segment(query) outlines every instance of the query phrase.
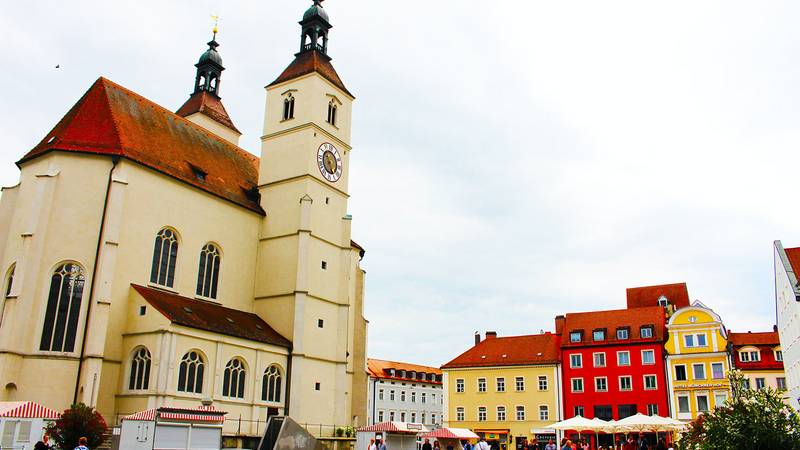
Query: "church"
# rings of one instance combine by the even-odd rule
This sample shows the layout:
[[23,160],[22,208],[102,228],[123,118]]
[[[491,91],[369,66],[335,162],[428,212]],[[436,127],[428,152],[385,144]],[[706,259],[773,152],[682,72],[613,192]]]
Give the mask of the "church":
[[[351,239],[348,193],[352,96],[328,57],[329,16],[317,0],[301,19],[301,44],[291,63],[268,85],[260,159],[237,146],[241,134],[221,102],[223,64],[215,34],[199,61],[191,97],[174,112],[106,78],[99,78],[44,138],[18,160],[19,184],[3,188],[0,203],[0,401],[31,400],[60,411],[77,401],[96,407],[112,426],[125,415],[160,406],[196,407],[206,403],[228,412],[224,435],[258,436],[269,415],[287,415],[302,423],[344,427],[365,425],[367,409],[366,339],[367,322],[363,314],[364,272],[359,265],[366,251]],[[311,432],[331,433],[322,426]]]

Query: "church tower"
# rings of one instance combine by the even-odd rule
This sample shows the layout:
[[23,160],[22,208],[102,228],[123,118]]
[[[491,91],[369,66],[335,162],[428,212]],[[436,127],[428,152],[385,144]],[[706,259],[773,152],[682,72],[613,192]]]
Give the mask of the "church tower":
[[363,273],[358,264],[364,251],[351,241],[351,219],[347,209],[349,172],[351,112],[354,96],[349,92],[333,67],[328,52],[329,16],[317,0],[301,19],[301,46],[293,61],[278,78],[266,87],[267,97],[259,176],[261,204],[266,213],[260,239],[255,298],[256,312],[278,331],[293,342],[289,379],[288,411],[290,416],[301,423],[359,425],[365,423],[366,405],[362,404],[366,394],[365,368],[366,322],[363,318]]
[[234,125],[221,101],[220,94],[221,75],[225,69],[220,55],[217,49],[220,44],[216,41],[217,29],[216,25],[213,30],[212,40],[207,43],[208,48],[201,56],[197,64],[193,91],[190,97],[175,113],[199,125],[220,137],[238,146],[241,133]]

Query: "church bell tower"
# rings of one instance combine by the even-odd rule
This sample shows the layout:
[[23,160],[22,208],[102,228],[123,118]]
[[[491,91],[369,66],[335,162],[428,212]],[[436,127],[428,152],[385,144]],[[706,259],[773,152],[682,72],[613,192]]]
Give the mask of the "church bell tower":
[[332,26],[320,0],[315,0],[301,19],[301,46],[294,59],[278,78],[266,87],[267,97],[259,176],[261,204],[266,213],[261,232],[255,299],[256,312],[293,343],[288,404],[288,414],[300,423],[351,424],[361,415],[353,400],[366,385],[354,384],[354,372],[364,370],[362,360],[366,350],[359,326],[363,318],[358,247],[351,240],[351,219],[347,209],[349,176],[351,111],[354,97],[347,89],[334,68],[328,53],[328,36]]

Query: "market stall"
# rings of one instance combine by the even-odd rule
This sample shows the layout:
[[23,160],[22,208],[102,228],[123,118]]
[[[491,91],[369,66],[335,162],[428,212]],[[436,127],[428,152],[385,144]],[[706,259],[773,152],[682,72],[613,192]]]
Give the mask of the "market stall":
[[421,436],[422,439],[430,439],[439,441],[441,448],[446,450],[450,445],[455,450],[463,450],[462,441],[469,441],[473,443],[479,439],[479,436],[470,430],[462,428],[442,428],[426,433]]
[[357,440],[356,445],[356,449],[365,449],[369,447],[370,440],[375,439],[380,439],[385,442],[387,448],[393,450],[417,450],[418,436],[421,433],[426,433],[430,430],[421,424],[389,421],[362,427],[356,430],[356,436]]
[[32,449],[36,442],[41,440],[47,423],[58,419],[59,414],[53,410],[31,401],[25,402],[0,402],[0,429],[2,433],[0,437],[0,449],[26,450]]
[[221,446],[222,428],[226,412],[217,410],[212,406],[202,406],[195,408],[163,407],[142,411],[123,418],[120,434],[120,449],[129,450],[160,450],[164,449],[177,450],[220,450]]

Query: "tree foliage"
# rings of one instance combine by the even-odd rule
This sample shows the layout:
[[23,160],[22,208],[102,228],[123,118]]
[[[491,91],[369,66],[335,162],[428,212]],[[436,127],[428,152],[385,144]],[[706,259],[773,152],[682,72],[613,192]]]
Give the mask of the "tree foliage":
[[738,371],[731,371],[728,378],[731,384],[732,396],[724,406],[719,406],[713,411],[701,416],[690,425],[690,429],[684,434],[679,442],[679,448],[687,450],[794,449],[800,449],[800,415],[784,403],[780,392],[771,388],[752,390],[745,386],[745,377]]
[[95,449],[101,445],[106,439],[107,425],[103,417],[96,410],[82,403],[74,404],[68,409],[63,412],[60,418],[46,427],[46,432],[60,449],[71,450],[78,446],[79,437],[87,437],[87,446],[91,449]]

